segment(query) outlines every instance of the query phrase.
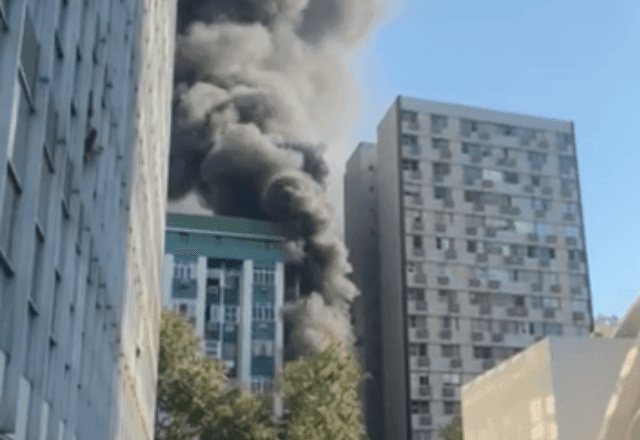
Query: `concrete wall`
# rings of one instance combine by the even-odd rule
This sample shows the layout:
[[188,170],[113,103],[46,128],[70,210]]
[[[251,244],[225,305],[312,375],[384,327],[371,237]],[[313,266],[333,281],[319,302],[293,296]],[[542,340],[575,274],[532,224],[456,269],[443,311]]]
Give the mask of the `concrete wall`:
[[407,399],[405,314],[403,297],[404,259],[401,235],[402,216],[399,195],[401,193],[399,171],[398,131],[399,103],[395,102],[390,108],[378,126],[378,157],[377,180],[378,197],[377,208],[379,232],[380,280],[381,301],[383,338],[382,345],[382,355],[384,376],[383,395],[385,407],[385,438],[401,440],[409,438],[407,422],[408,417]]
[[481,375],[463,387],[463,402],[462,411],[464,435],[466,440],[478,440],[488,436],[497,440],[544,439],[578,440],[595,438],[600,427],[608,400],[616,382],[620,367],[632,341],[603,339],[559,338],[553,337],[539,342],[523,352]]
[[[126,1],[10,1],[8,10],[2,11],[7,31],[0,34],[0,102],[5,104],[0,110],[0,229],[3,233],[0,284],[0,346],[2,365],[0,377],[0,431],[12,433],[15,439],[34,438],[70,439],[153,438],[162,258],[172,84],[175,1],[142,2]],[[13,249],[6,245],[12,237]]]
[[377,148],[375,144],[361,143],[347,162],[345,178],[345,230],[346,244],[350,252],[350,261],[353,267],[352,279],[362,294],[354,300],[353,311],[355,332],[358,339],[358,348],[363,366],[372,377],[365,382],[363,399],[365,416],[368,433],[372,440],[384,438],[384,417],[382,391],[382,328],[381,321],[378,237],[379,233],[377,222],[377,183],[376,179],[377,157]]

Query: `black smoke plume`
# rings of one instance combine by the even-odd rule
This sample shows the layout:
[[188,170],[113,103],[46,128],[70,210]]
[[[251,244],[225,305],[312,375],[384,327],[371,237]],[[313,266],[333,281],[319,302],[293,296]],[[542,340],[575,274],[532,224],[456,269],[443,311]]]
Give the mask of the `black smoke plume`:
[[[337,237],[330,204],[324,189],[328,168],[322,156],[325,147],[319,141],[327,130],[336,125],[343,116],[337,107],[343,100],[341,85],[346,77],[340,54],[363,37],[379,14],[384,0],[179,0],[172,143],[170,161],[169,198],[176,201],[194,190],[216,214],[279,221],[291,226],[288,231],[291,241],[301,241],[312,293],[298,304],[286,306],[295,322],[294,341],[300,350],[322,348],[334,336],[350,345],[354,342],[349,308],[358,291],[347,277],[351,270],[345,246]],[[302,170],[292,166],[286,149],[302,153]]]

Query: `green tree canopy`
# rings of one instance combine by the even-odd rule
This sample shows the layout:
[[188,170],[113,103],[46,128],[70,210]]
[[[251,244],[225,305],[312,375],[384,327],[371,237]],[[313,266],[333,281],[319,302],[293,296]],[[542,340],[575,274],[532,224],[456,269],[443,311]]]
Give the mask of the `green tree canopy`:
[[285,368],[280,387],[288,412],[284,415],[280,437],[281,440],[362,440],[367,438],[364,427],[362,414],[360,392],[364,375],[356,356],[340,343],[335,342],[320,352],[312,353],[301,360],[289,363]]
[[442,440],[463,440],[462,419],[460,416],[455,416],[451,421],[445,428],[441,433]]

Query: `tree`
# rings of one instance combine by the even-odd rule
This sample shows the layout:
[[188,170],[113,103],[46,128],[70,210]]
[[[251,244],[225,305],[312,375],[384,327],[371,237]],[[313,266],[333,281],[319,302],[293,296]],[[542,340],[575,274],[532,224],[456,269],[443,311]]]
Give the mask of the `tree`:
[[159,376],[157,396],[156,431],[156,439],[171,440],[191,440],[198,437],[202,440],[275,440],[277,432],[275,423],[271,419],[271,412],[268,402],[261,397],[231,386],[226,379],[223,366],[219,362],[197,356],[196,349],[196,339],[192,329],[182,317],[170,312],[163,312],[160,335],[159,366]]
[[335,342],[322,351],[309,354],[305,358],[288,364],[285,368],[280,385],[280,389],[284,396],[285,407],[289,409],[283,417],[279,438],[283,440],[363,440],[367,439],[362,416],[360,391],[364,375],[356,356],[341,343]]
[[455,416],[451,421],[444,429],[441,433],[442,440],[463,440],[462,419],[460,416]]

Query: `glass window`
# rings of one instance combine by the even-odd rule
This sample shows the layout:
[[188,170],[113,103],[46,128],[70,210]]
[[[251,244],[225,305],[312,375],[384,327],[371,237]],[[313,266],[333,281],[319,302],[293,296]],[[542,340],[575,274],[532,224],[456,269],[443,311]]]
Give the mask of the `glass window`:
[[530,165],[532,170],[541,170],[546,163],[547,159],[547,155],[543,153],[535,152],[529,152],[529,159]]
[[447,127],[448,119],[446,116],[438,115],[433,114],[435,115],[431,115],[431,132],[437,134]]
[[23,38],[20,58],[25,81],[32,97],[34,93],[37,74],[39,51],[39,47],[34,26],[28,9],[25,17]]
[[514,184],[518,184],[518,173],[514,172],[509,172],[505,171],[504,174],[504,181],[508,183]]
[[492,347],[477,346],[475,347],[474,348],[474,358],[477,359],[492,359],[493,357]]
[[2,212],[0,214],[1,218],[0,237],[0,248],[5,258],[12,262],[15,250],[14,248],[16,231],[15,229],[19,203],[19,196],[20,192],[15,182],[9,173],[6,183]]
[[463,176],[465,184],[470,185],[474,184],[476,180],[480,179],[482,176],[482,169],[478,167],[470,166],[463,166],[463,172],[464,176]]
[[441,353],[442,357],[453,358],[459,358],[460,356],[460,346],[457,344],[444,344],[442,345],[441,346]]
[[434,186],[434,198],[437,199],[443,200],[447,199],[448,194],[449,190],[448,188],[436,186],[435,188]]
[[423,400],[412,400],[411,403],[411,413],[414,414],[429,414],[429,401]]
[[574,174],[575,172],[575,160],[573,156],[564,156],[560,155],[559,158],[559,165],[560,173],[563,174]]

